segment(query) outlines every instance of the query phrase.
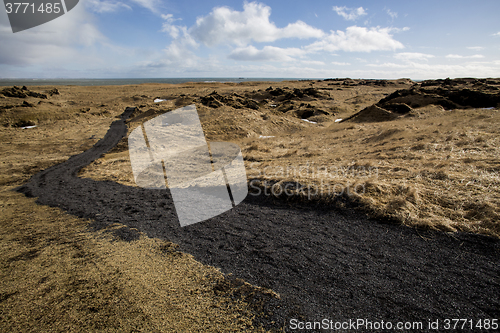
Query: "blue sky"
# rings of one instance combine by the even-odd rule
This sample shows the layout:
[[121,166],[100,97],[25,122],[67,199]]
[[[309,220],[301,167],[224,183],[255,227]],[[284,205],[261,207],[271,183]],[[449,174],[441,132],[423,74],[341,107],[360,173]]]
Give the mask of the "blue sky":
[[418,79],[457,77],[500,77],[500,0],[452,1],[442,0],[400,1],[295,1],[291,0],[241,1],[145,0],[81,0],[75,8],[63,16],[43,25],[13,34],[5,10],[0,9],[0,78],[132,78],[189,77],[273,77],[316,78],[339,77],[366,78],[407,78]]

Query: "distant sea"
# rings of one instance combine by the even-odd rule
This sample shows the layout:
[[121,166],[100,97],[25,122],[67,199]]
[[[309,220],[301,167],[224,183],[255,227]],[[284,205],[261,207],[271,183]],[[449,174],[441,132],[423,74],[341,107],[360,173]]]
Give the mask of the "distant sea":
[[235,83],[251,81],[276,81],[299,80],[309,80],[302,78],[133,78],[125,79],[119,78],[121,79],[0,79],[0,86],[20,86],[61,85],[92,86],[117,85],[126,85],[148,83],[161,83],[176,84],[190,82],[231,82]]

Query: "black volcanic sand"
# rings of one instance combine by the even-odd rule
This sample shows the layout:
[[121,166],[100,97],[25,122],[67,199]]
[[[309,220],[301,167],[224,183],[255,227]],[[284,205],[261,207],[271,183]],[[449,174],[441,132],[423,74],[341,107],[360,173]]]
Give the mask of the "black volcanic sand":
[[[452,318],[484,319],[500,317],[500,240],[472,234],[421,231],[371,220],[357,212],[314,207],[293,208],[284,204],[273,203],[264,196],[248,196],[245,201],[230,211],[204,222],[181,228],[177,219],[172,199],[167,191],[151,190],[125,186],[109,181],[101,182],[77,177],[78,171],[115,146],[127,132],[125,120],[135,109],[127,108],[121,119],[113,123],[105,137],[89,150],[37,174],[26,184],[16,189],[28,196],[38,197],[37,203],[61,208],[78,217],[93,220],[92,227],[99,230],[113,223],[121,223],[152,236],[178,243],[182,251],[192,254],[199,262],[221,268],[224,273],[230,273],[253,284],[273,289],[282,296],[280,300],[270,298],[264,301],[264,315],[256,320],[268,328],[289,327],[289,321],[293,318],[310,321],[326,318],[336,321],[363,318],[373,321],[422,321],[425,328],[429,320]],[[122,228],[119,236],[128,241],[139,237],[134,229]]]

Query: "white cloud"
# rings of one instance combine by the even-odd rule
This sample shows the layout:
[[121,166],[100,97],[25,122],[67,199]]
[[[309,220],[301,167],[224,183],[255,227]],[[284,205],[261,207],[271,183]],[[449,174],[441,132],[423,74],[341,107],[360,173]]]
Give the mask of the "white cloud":
[[408,27],[399,28],[391,27],[391,31],[397,33],[401,32],[405,32],[411,29]]
[[301,63],[308,65],[319,66],[325,66],[325,63],[323,61],[307,60],[301,60]]
[[[45,24],[17,33],[13,34],[5,11],[0,11],[0,38],[2,45],[0,49],[0,64],[5,64],[21,66],[26,66],[39,64],[61,66],[65,63],[77,63],[86,64],[93,58],[96,65],[99,61],[92,53],[92,47],[99,46],[106,46],[108,42],[93,23],[93,17],[85,10],[85,6],[76,6],[73,10],[62,16]],[[82,52],[78,49],[83,46],[87,48],[89,52]]]
[[169,33],[170,36],[175,39],[178,38],[180,33],[179,28],[178,26],[173,25],[166,23],[165,22],[162,26],[162,31],[165,32]]
[[272,42],[282,38],[319,38],[324,35],[323,31],[308,25],[301,21],[289,24],[283,28],[278,28],[274,23],[269,21],[271,12],[271,8],[265,5],[256,2],[246,3],[245,1],[243,11],[238,11],[225,7],[215,7],[209,15],[197,19],[195,26],[191,28],[190,33],[197,40],[208,46],[213,46],[219,44],[234,44],[240,46],[244,46],[252,41],[261,42]]
[[[194,26],[188,29],[174,24],[175,20],[172,14],[160,16],[165,20],[162,26],[162,31],[166,32],[175,40],[163,51],[166,58],[150,65],[159,67],[181,62],[183,58],[192,59],[198,61],[203,58],[195,57],[193,50],[199,41],[209,47],[222,44],[238,46],[228,54],[227,58],[239,61],[260,61],[289,62],[313,52],[326,51],[331,53],[336,50],[369,52],[376,50],[393,50],[405,47],[400,43],[392,38],[391,32],[404,31],[408,29],[384,28],[377,27],[371,29],[354,26],[348,28],[344,31],[332,31],[328,36],[321,30],[308,25],[301,21],[289,24],[283,28],[279,28],[270,20],[271,8],[265,5],[254,2],[249,3],[245,2],[242,11],[238,11],[225,7],[216,7],[208,15],[198,18]],[[300,38],[316,38],[320,40],[304,47],[294,47],[284,48],[268,45],[259,49],[249,43],[254,42],[274,42],[280,38]],[[319,65],[325,64],[314,60],[302,59],[300,63]],[[345,66],[349,63],[337,63],[338,66]],[[357,13],[365,12],[362,8]]]
[[109,1],[91,0],[87,0],[85,3],[91,10],[98,13],[102,13],[115,12],[123,8],[130,10],[131,10],[131,7],[121,2],[115,1]]
[[397,12],[393,12],[389,9],[386,10],[386,11],[389,16],[393,19],[397,18],[398,17],[398,13]]
[[[165,55],[166,63],[171,64],[175,64],[189,67],[189,63],[191,65],[197,61],[198,57],[192,52],[199,46],[189,33],[186,27],[176,26],[176,29],[178,29],[178,33],[175,40],[164,50]],[[179,35],[182,33],[182,36]]]
[[394,55],[394,58],[405,61],[417,60],[426,61],[431,58],[434,58],[434,55],[429,54],[417,53],[403,52],[405,53],[398,53]]
[[338,66],[348,66],[352,64],[345,62],[344,62],[331,62],[331,64]]
[[181,70],[200,70],[200,63],[203,59],[199,57],[193,52],[193,48],[183,39],[175,40],[162,51],[155,61],[148,60],[141,63],[141,65],[148,69],[168,68],[173,71],[178,72]]
[[147,68],[163,68],[167,67],[177,72],[182,69],[195,68],[199,69],[200,63],[204,60],[195,54],[195,52],[199,45],[192,36],[186,26],[176,25],[173,23],[182,19],[177,19],[171,14],[161,14],[161,17],[164,21],[161,31],[166,32],[174,39],[162,52],[157,61],[146,61],[143,65]]
[[381,64],[367,64],[366,66],[370,67],[381,68],[406,68],[409,66],[406,64],[386,63],[383,63]]
[[500,37],[500,32],[498,32],[494,34],[491,36],[495,36]]
[[238,48],[231,52],[228,57],[233,60],[252,61],[290,61],[294,59],[293,56],[301,56],[305,54],[304,50],[296,48],[282,48],[271,46],[266,46],[261,50],[259,50],[253,46],[248,46],[246,47]]
[[190,67],[196,63],[196,55],[184,44],[180,42],[172,42],[164,51],[165,55],[165,59],[164,63],[170,65],[175,64],[176,66],[181,65],[185,67]]
[[479,54],[469,56],[465,56],[453,54],[449,54],[445,56],[447,57],[445,58],[454,59],[479,59],[484,58],[484,56]]
[[160,0],[130,0],[133,2],[147,9],[148,9],[154,13],[158,13],[158,8],[160,5]]
[[495,77],[500,75],[500,67],[498,64],[490,63],[468,63],[452,65],[446,64],[434,64],[409,62],[404,64],[385,63],[381,64],[368,64],[367,67],[375,68],[372,74],[375,77],[390,77],[394,78],[403,77],[410,77],[413,79],[424,79],[450,77]]
[[393,38],[391,34],[392,28],[382,28],[378,27],[367,29],[369,28],[363,27],[352,26],[347,28],[345,32],[340,30],[336,31],[331,31],[330,35],[306,47],[307,51],[323,51],[332,52],[340,50],[350,52],[367,52],[385,50],[394,50],[404,48],[403,44]]
[[342,7],[334,6],[333,9],[336,13],[344,18],[344,19],[349,20],[353,20],[353,21],[362,16],[367,15],[366,11],[363,7],[355,8],[348,8],[344,6]]
[[169,33],[169,34],[172,38],[176,39],[179,37],[181,30],[183,30],[184,29],[184,33],[187,34],[187,31],[183,28],[183,27],[172,24],[176,21],[181,19],[174,19],[173,15],[171,14],[162,14],[161,16],[165,21],[162,25],[162,29],[161,31]]
[[467,47],[467,49],[476,51],[480,51],[484,49],[484,47],[479,46],[476,46],[472,47]]

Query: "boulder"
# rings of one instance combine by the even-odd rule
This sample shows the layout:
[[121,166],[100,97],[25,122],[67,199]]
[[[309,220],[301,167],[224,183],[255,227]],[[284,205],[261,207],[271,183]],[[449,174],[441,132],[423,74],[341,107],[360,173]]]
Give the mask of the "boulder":
[[18,128],[23,127],[32,126],[36,125],[33,121],[29,120],[20,120],[11,126]]
[[55,89],[52,89],[48,91],[47,90],[47,94],[49,94],[51,96],[55,95],[59,95],[59,90],[56,89],[58,88],[53,88]]
[[34,107],[34,105],[26,101],[22,101],[24,102],[19,106],[24,107]]

